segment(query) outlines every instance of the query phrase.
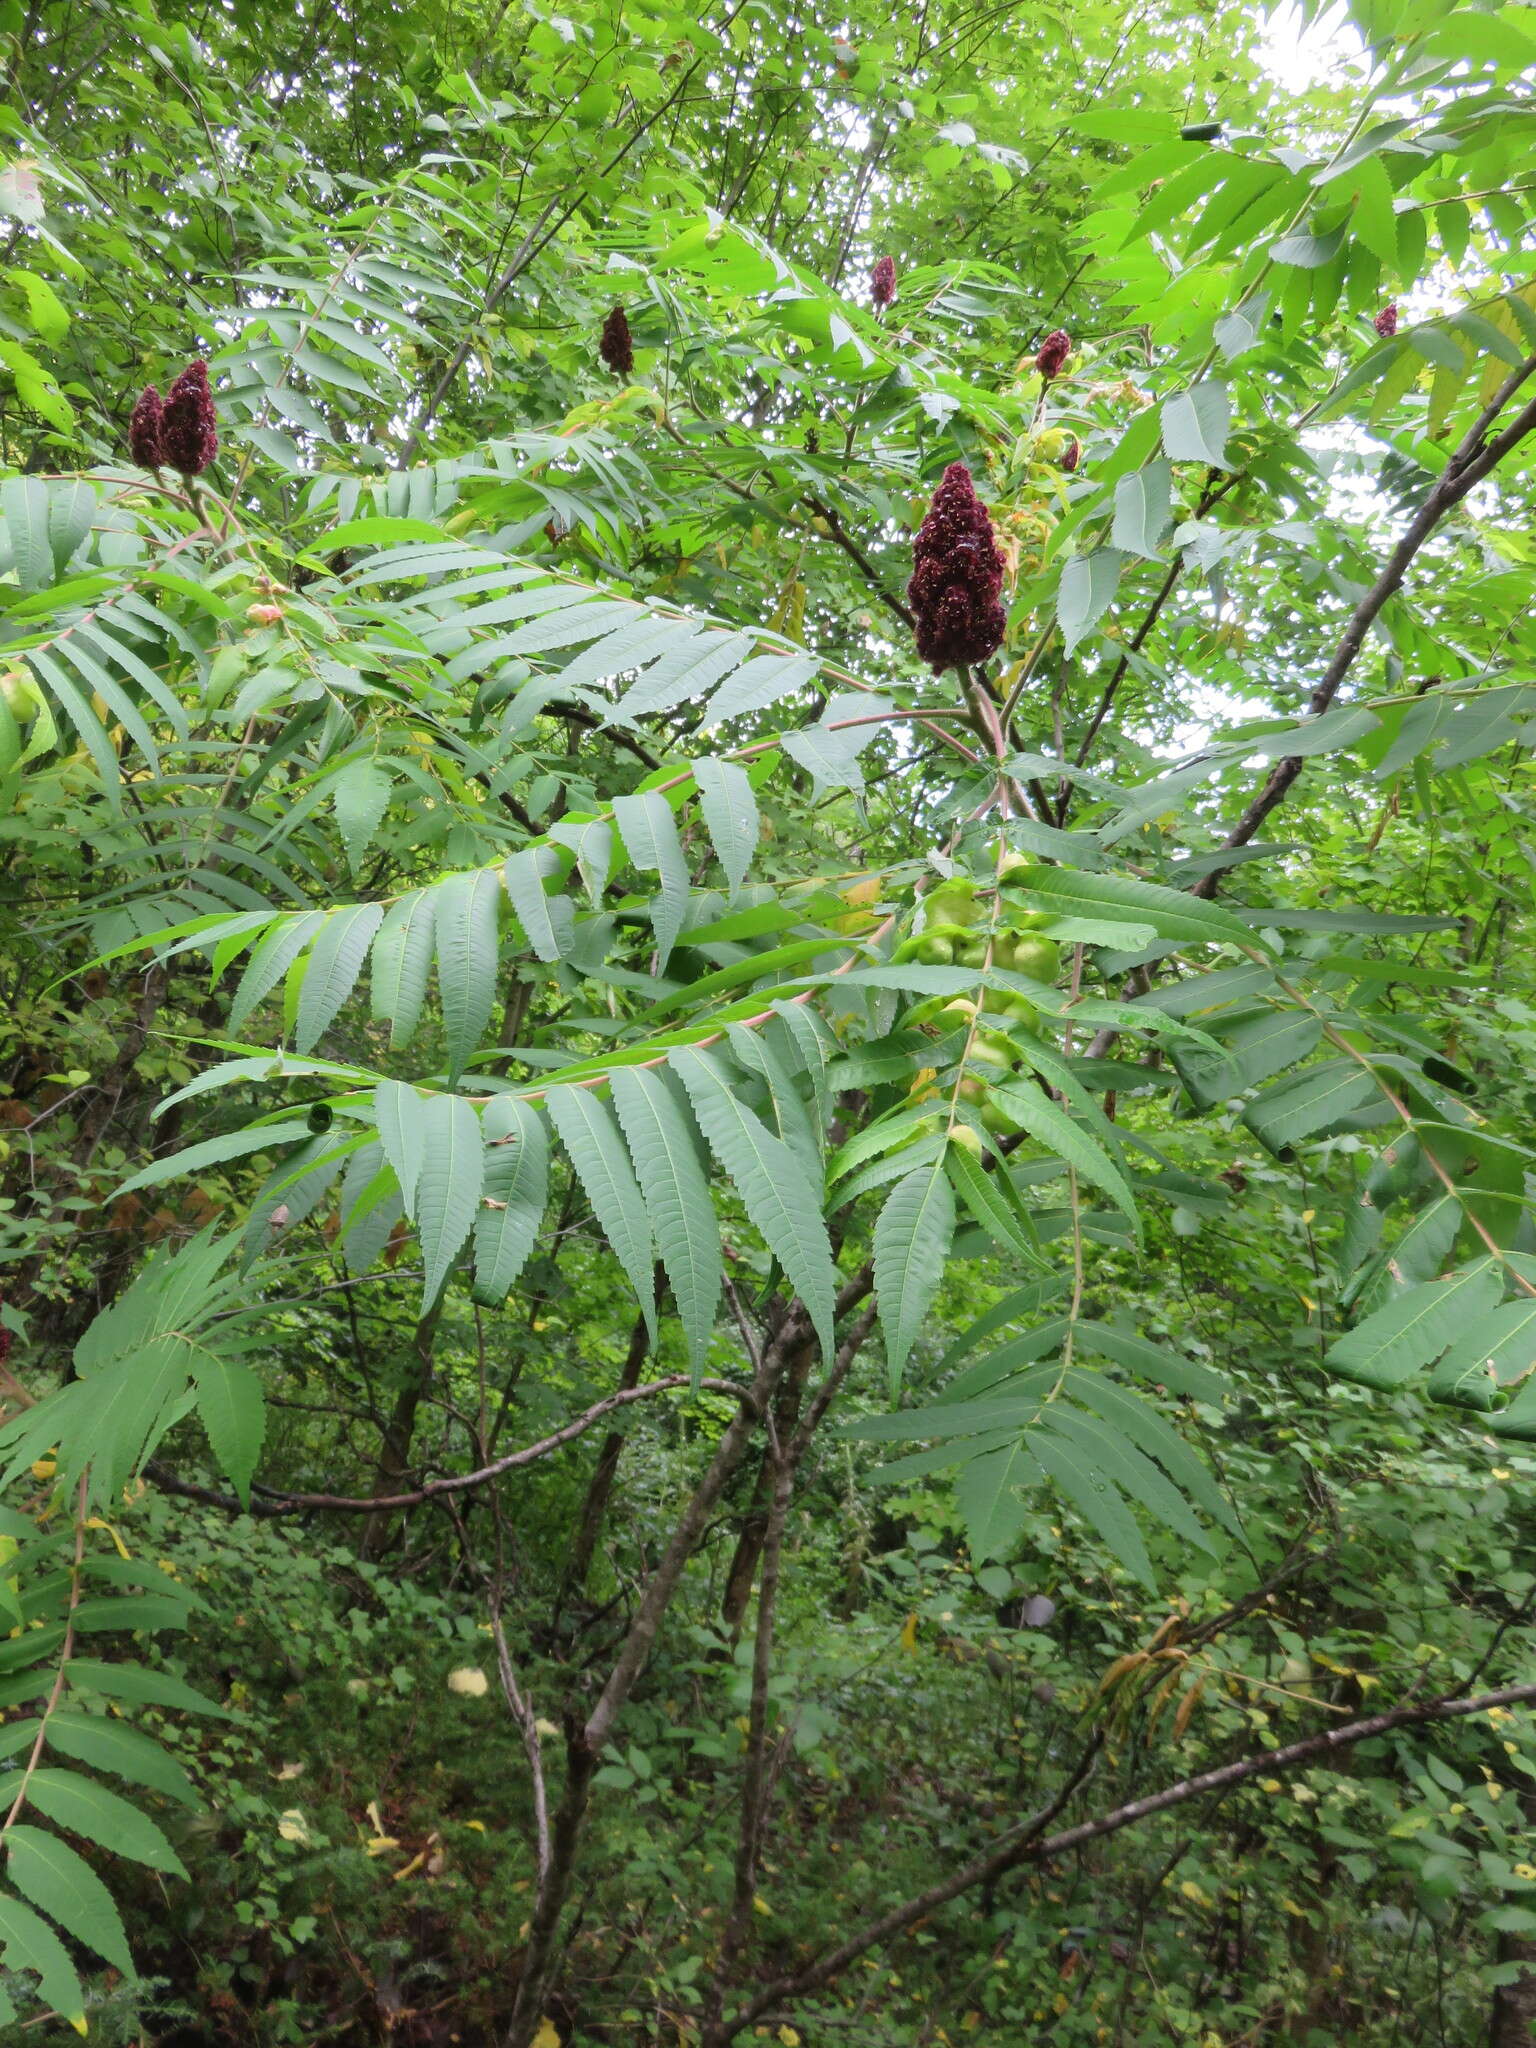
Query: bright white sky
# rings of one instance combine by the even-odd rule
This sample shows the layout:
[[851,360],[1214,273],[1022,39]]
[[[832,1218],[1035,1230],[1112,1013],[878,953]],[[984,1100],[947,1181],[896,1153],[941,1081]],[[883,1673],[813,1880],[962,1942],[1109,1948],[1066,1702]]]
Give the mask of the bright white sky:
[[1294,0],[1285,0],[1266,17],[1261,38],[1262,60],[1266,69],[1288,90],[1299,93],[1337,80],[1351,61],[1362,55],[1362,45],[1341,4],[1330,9],[1303,33]]

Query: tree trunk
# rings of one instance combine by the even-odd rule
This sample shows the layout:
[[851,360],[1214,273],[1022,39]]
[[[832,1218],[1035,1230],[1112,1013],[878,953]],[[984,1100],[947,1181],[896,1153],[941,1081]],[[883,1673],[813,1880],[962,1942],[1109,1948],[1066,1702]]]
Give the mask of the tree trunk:
[[[605,1435],[578,1521],[563,1584],[561,1602],[584,1587],[603,1523],[626,1437],[624,1430],[614,1430]],[[649,1347],[649,1335],[643,1314],[636,1319],[619,1387],[625,1392],[637,1385]]]
[[[398,1393],[386,1425],[374,1475],[373,1496],[384,1497],[407,1490],[404,1483],[409,1472],[411,1450],[418,1408],[429,1390],[433,1374],[433,1347],[442,1308],[441,1296],[415,1327],[412,1340],[413,1362]],[[363,1557],[376,1560],[386,1545],[394,1518],[394,1511],[381,1511],[368,1515],[359,1546]]]
[[[722,1599],[721,1616],[733,1639],[741,1633],[769,1526],[774,1480],[774,1460],[769,1450],[763,1452],[751,1498],[739,1531]],[[792,1361],[775,1403],[774,1422],[780,1441],[787,1440],[797,1423],[806,1382],[816,1353],[815,1343],[807,1342]]]
[[1511,1981],[1497,1986],[1493,1997],[1487,2048],[1536,2048],[1536,1941],[1527,1936],[1500,1933],[1497,1938],[1497,1959],[1500,1964],[1520,1964],[1519,1974]]

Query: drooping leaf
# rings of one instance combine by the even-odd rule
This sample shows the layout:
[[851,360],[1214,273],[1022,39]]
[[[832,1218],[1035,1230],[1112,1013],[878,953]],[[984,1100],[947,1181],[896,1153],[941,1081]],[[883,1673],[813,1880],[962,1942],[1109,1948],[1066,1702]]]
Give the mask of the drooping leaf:
[[1448,1278],[1411,1288],[1340,1337],[1324,1356],[1324,1366],[1343,1376],[1386,1391],[1404,1384],[1414,1373],[1431,1363],[1474,1319],[1486,1315],[1498,1301],[1502,1289],[1497,1270],[1487,1260]]
[[131,1978],[135,1973],[121,1917],[107,1887],[76,1851],[52,1835],[21,1822],[12,1822],[6,1830],[7,1878],[16,1891],[33,1906],[40,1908],[76,1939]]
[[758,843],[759,809],[749,775],[741,764],[705,756],[692,765],[701,810],[720,864],[726,875],[732,897],[740,891]]
[[494,1004],[498,967],[498,910],[502,892],[495,873],[484,870],[452,877],[435,888],[434,942],[450,1074],[455,1079],[479,1044]]
[[833,1354],[835,1267],[819,1200],[807,1200],[801,1160],[732,1091],[716,1064],[705,1054],[687,1049],[672,1056],[671,1067],[683,1082],[704,1135],[741,1197],[749,1217],[777,1258],[806,1308],[828,1362]]
[[618,1257],[643,1309],[654,1342],[656,1337],[652,1230],[646,1201],[611,1109],[589,1089],[565,1086],[548,1089],[544,1104],[602,1230]]
[[424,1256],[422,1312],[436,1300],[458,1254],[476,1223],[482,1198],[485,1154],[480,1118],[471,1104],[460,1096],[434,1095],[420,1103],[419,1133],[421,1153],[415,1188],[414,1217]]
[[474,1223],[474,1266],[473,1299],[482,1305],[499,1306],[513,1286],[535,1244],[547,1201],[548,1143],[543,1121],[531,1105],[514,1096],[502,1095],[488,1103],[481,1119],[485,1147],[484,1180],[480,1210]]
[[954,1197],[942,1157],[931,1166],[906,1175],[888,1195],[875,1225],[873,1241],[875,1292],[885,1343],[891,1398],[896,1399],[906,1361],[942,1279],[955,1229]]
[[611,1080],[612,1099],[647,1207],[652,1235],[671,1287],[687,1340],[694,1373],[702,1370],[722,1280],[719,1233],[707,1185],[684,1107],[664,1078],[654,1070],[636,1067],[616,1069]]

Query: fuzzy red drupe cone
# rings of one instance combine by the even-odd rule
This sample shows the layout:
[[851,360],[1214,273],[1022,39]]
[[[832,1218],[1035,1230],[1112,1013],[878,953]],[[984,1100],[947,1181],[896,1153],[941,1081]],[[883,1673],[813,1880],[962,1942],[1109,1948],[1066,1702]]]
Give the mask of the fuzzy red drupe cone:
[[162,405],[157,388],[153,383],[144,389],[133,410],[129,426],[129,443],[131,458],[139,466],[152,470],[162,467],[165,461],[162,444]]
[[1373,324],[1378,335],[1383,338],[1391,338],[1396,334],[1399,316],[1397,303],[1393,302],[1385,306],[1376,316]]
[[871,290],[872,302],[876,309],[882,310],[894,302],[896,296],[897,280],[896,267],[893,258],[888,254],[880,257],[875,264],[871,276]]
[[161,415],[160,436],[163,463],[188,479],[202,475],[214,459],[219,446],[214,406],[205,361],[198,359],[189,364],[169,389]]
[[599,352],[604,363],[617,375],[627,377],[633,372],[634,354],[632,338],[626,314],[622,306],[615,303],[604,323],[599,342]]
[[1002,644],[1007,619],[1000,598],[1005,561],[996,544],[991,520],[977,497],[966,465],[955,463],[948,467],[914,542],[914,570],[907,593],[914,616],[917,651],[936,673],[986,660]]
[[1049,381],[1059,374],[1071,350],[1072,344],[1071,338],[1064,329],[1056,329],[1046,336],[1036,356],[1036,367],[1045,380]]

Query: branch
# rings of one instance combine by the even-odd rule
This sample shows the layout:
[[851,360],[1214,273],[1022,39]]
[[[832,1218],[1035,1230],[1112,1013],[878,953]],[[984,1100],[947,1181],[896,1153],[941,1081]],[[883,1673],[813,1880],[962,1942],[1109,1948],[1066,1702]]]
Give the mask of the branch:
[[[619,1391],[604,1398],[556,1432],[472,1472],[439,1479],[408,1493],[370,1498],[321,1493],[298,1493],[261,1488],[252,1489],[263,1499],[252,1503],[249,1511],[258,1516],[274,1517],[312,1510],[344,1512],[392,1511],[417,1506],[434,1498],[478,1487],[509,1471],[531,1464],[579,1437],[609,1413],[650,1396],[693,1384],[688,1374],[677,1374]],[[144,1470],[166,1493],[204,1501],[238,1512],[246,1512],[244,1505],[232,1496],[184,1480],[152,1463]],[[706,1378],[697,1383],[707,1390],[733,1395],[750,1409],[755,1399],[751,1388],[738,1382]]]
[[807,494],[804,501],[826,524],[831,538],[858,567],[868,583],[873,594],[910,630],[915,630],[915,619],[907,605],[886,589],[875,566],[843,525],[837,511],[818,498]]
[[[1311,695],[1309,711],[1314,718],[1327,711],[1361,650],[1368,631],[1388,601],[1401,588],[1410,565],[1442,519],[1524,439],[1536,430],[1536,400],[1526,405],[1500,434],[1487,440],[1491,426],[1511,397],[1536,371],[1536,356],[1531,356],[1511,372],[1460,444],[1372,586],[1351,616],[1325,674]],[[1287,756],[1276,763],[1264,785],[1222,843],[1226,851],[1247,845],[1282,801],[1305,765],[1302,756]],[[1220,884],[1221,870],[1215,870],[1198,881],[1190,893],[1198,898],[1213,899]]]
[[866,1950],[904,1930],[965,1891],[998,1876],[1019,1862],[1043,1863],[1212,1791],[1224,1791],[1258,1776],[1290,1770],[1399,1727],[1449,1720],[1536,1700],[1536,1682],[1469,1697],[1441,1699],[1395,1708],[1185,1779],[1160,1791],[1050,1836],[1042,1832],[1091,1771],[1101,1737],[1096,1736],[1061,1789],[1048,1805],[948,1878],[876,1920],[867,1923],[821,1961],[775,1981],[728,2022],[724,2040],[732,2038],[765,2013],[824,1985]]

